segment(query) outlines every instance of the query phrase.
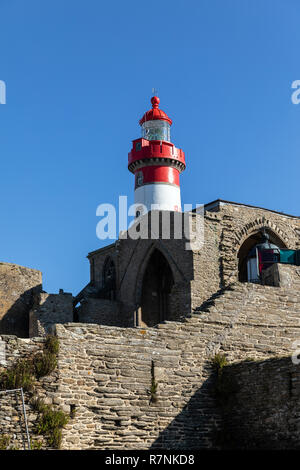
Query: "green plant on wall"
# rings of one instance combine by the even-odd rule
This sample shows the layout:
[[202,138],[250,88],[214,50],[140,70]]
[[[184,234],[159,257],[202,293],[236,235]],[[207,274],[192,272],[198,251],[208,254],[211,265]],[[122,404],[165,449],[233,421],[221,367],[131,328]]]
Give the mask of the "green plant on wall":
[[11,367],[5,370],[0,373],[0,390],[10,390],[19,388],[23,388],[24,392],[29,392],[33,391],[35,379],[38,379],[53,372],[57,365],[57,354],[59,350],[59,343],[58,338],[52,335],[48,335],[45,341],[43,351],[24,359],[18,359],[16,363]]
[[43,351],[45,352],[40,353],[35,356],[34,361],[35,374],[38,379],[47,375],[54,371],[57,365],[57,360],[56,355],[48,351]]
[[148,392],[150,396],[150,403],[155,403],[158,401],[157,394],[158,384],[155,380],[154,365],[154,361],[152,361],[151,366],[151,386],[149,391]]
[[34,384],[35,377],[34,376],[34,370],[32,362],[30,359],[19,359],[12,367],[1,372],[0,377],[0,390],[11,390],[21,388],[25,391],[32,391]]
[[218,372],[222,370],[224,366],[228,365],[228,362],[225,355],[220,353],[216,353],[214,357],[212,359],[212,363],[215,368]]
[[30,442],[30,449],[33,450],[41,450],[43,443],[41,440],[33,440],[31,437]]
[[1,435],[0,436],[0,450],[7,450],[10,443],[10,436],[3,434]]
[[62,431],[63,427],[67,424],[69,419],[67,415],[61,410],[54,409],[52,406],[45,404],[42,400],[38,399],[32,402],[33,407],[38,413],[38,417],[35,430],[38,435],[44,435],[46,438],[49,446],[53,448],[59,449],[61,447]]
[[45,343],[45,349],[49,352],[53,354],[57,355],[59,351],[59,341],[56,335],[47,335]]
[[[59,341],[57,337],[52,335],[48,335],[45,341],[43,351],[37,353],[24,359],[20,359],[9,368],[0,373],[0,390],[9,390],[21,388],[26,392],[30,392],[32,398],[31,403],[33,407],[38,414],[35,431],[39,435],[44,435],[50,447],[59,449],[61,445],[62,434],[62,430],[68,421],[68,417],[62,410],[56,409],[49,405],[45,404],[42,400],[35,398],[35,380],[50,374],[57,366],[57,356],[59,349]],[[2,435],[0,438],[0,450],[8,449],[10,441],[10,436]],[[42,441],[31,441],[33,450],[42,448]]]
[[57,355],[59,351],[59,341],[57,337],[52,335],[48,335],[45,342],[44,346],[44,350],[40,353],[36,354],[34,358],[34,364],[35,374],[38,379],[49,374],[54,371],[57,365]]

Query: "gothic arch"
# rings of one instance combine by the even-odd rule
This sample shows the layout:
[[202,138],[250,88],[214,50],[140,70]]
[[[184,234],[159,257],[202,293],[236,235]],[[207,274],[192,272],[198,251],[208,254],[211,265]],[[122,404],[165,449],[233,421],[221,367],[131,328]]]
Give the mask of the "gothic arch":
[[[224,224],[220,246],[220,286],[223,287],[233,282],[239,278],[239,261],[238,254],[242,245],[248,238],[257,233],[264,228],[270,233],[272,233],[280,240],[281,246],[289,247],[293,238],[293,234],[288,229],[284,231],[280,228],[279,224],[276,220],[268,219],[263,215],[251,220],[251,219],[240,228],[240,226],[228,226]],[[226,239],[226,243],[222,242]],[[231,243],[227,243],[229,239]]]
[[168,252],[161,243],[157,243],[153,242],[148,248],[145,253],[143,260],[140,264],[137,275],[135,285],[135,302],[137,306],[140,305],[142,285],[143,277],[150,258],[154,250],[160,251],[167,261],[170,267],[175,283],[180,282],[187,282],[184,274]]
[[103,265],[102,276],[102,297],[112,300],[116,300],[116,269],[114,261],[111,256],[107,256],[105,260]]
[[169,318],[170,316],[170,295],[175,282],[173,270],[169,261],[163,252],[156,246],[152,246],[152,249],[149,250],[147,258],[143,264],[143,270],[140,271],[139,280],[141,284],[139,295],[139,309],[140,315],[139,322],[140,326],[153,326]]
[[281,241],[285,246],[289,243],[289,239],[287,236],[278,226],[278,225],[268,219],[262,217],[254,220],[244,225],[244,227],[235,234],[236,240],[236,246],[242,247],[241,246],[247,238],[255,233],[257,233],[264,228],[271,233],[273,232]]

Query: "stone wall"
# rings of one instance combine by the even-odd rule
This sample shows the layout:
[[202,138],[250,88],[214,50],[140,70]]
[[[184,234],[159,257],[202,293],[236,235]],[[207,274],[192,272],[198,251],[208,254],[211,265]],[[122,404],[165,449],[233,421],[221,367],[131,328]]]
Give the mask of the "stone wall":
[[[220,273],[221,271],[219,246],[221,234],[221,228],[220,217],[214,213],[206,213],[204,219],[204,244],[198,249],[193,249],[193,269],[194,273],[192,282],[191,283],[191,304],[193,310],[198,307],[212,295],[216,293],[221,287]],[[195,226],[197,220],[193,219],[193,225]],[[181,256],[185,256],[183,252]]]
[[[155,328],[143,329],[118,328],[81,324],[57,325],[57,334],[60,340],[61,350],[59,363],[60,381],[57,403],[76,407],[76,416],[64,431],[63,448],[129,449],[166,448],[206,448],[211,446],[211,435],[218,422],[218,411],[214,406],[214,399],[209,391],[211,380],[211,368],[204,363],[202,338],[193,322],[185,325],[172,322]],[[151,396],[152,379],[158,384],[156,396]]]
[[57,323],[65,323],[73,321],[73,297],[71,293],[66,293],[62,290],[60,290],[59,294],[49,294],[45,292],[38,293],[34,297],[34,304],[32,309],[29,314],[29,337],[38,336],[43,336],[52,332],[53,325]]
[[300,267],[292,265],[276,263],[271,266],[262,272],[262,284],[272,286],[285,288],[293,290],[299,290],[300,286]]
[[[48,402],[61,407],[68,412],[72,411],[73,415],[63,432],[63,449],[132,449],[187,448],[191,450],[217,447],[227,419],[216,395],[216,373],[211,362],[216,353],[224,354],[230,363],[261,361],[265,364],[272,364],[272,359],[291,355],[294,341],[299,339],[300,329],[300,295],[298,291],[285,287],[276,287],[251,284],[236,283],[223,290],[181,322],[165,322],[153,328],[124,328],[78,323],[57,324],[55,329],[60,342],[57,373],[43,382],[41,392]],[[251,395],[251,388],[257,391],[257,402],[256,417],[268,396],[264,394],[263,377],[259,378],[260,385],[256,389],[257,379],[260,370],[258,365],[254,372],[241,374],[241,380],[245,382],[244,396]],[[6,357],[14,358],[36,345],[41,340],[33,338],[26,340],[3,336],[1,340],[8,344]],[[270,381],[270,394],[276,390],[277,380],[284,411],[283,391],[286,386],[286,368],[266,367],[267,381]],[[272,412],[272,405],[265,404],[265,418],[254,422],[255,412],[252,413],[253,433],[258,426],[262,435],[267,431]],[[282,411],[282,420],[278,422],[278,427],[285,436],[285,442],[295,448],[298,444],[292,427],[285,423]],[[289,410],[294,424],[300,419],[298,386],[294,386],[294,397]],[[238,429],[238,419],[250,412],[242,410],[233,415],[232,429]],[[289,266],[290,276],[296,278],[296,267]],[[4,415],[0,419],[0,425],[7,424]],[[281,435],[278,430],[276,437],[278,443]]]
[[[100,289],[103,287],[103,270],[104,264],[107,258],[108,257],[112,258],[116,266],[117,263],[117,253],[118,243],[114,243],[91,253],[89,253],[88,257],[90,264],[90,280],[98,291]],[[118,268],[116,271],[118,277]]]
[[120,325],[121,321],[120,316],[120,306],[118,301],[113,301],[105,299],[92,298],[88,298],[81,301],[81,305],[77,310],[77,321],[80,323],[94,323],[104,325],[112,326],[116,326]]
[[240,248],[246,239],[263,228],[265,228],[276,236],[286,248],[293,249],[298,249],[300,246],[300,218],[261,208],[232,203],[224,203],[220,202],[218,206],[217,215],[220,221],[221,227],[219,251],[220,249],[220,264],[221,284],[226,285],[234,279],[238,279],[238,253]]
[[263,361],[247,361],[223,367],[222,378],[223,390],[220,397],[222,404],[223,423],[219,435],[219,443],[223,448],[238,449],[267,449],[272,450],[289,449],[300,450],[300,439],[299,435],[300,423],[299,405],[300,401],[300,365],[293,363],[291,356],[280,358],[274,358]]
[[[212,364],[212,359],[216,353],[224,353],[230,362],[240,362],[249,359],[266,361],[273,357],[292,354],[292,342],[299,338],[300,320],[300,297],[297,292],[282,288],[238,283],[217,296],[210,305],[197,311],[183,322],[166,322],[154,328],[143,329],[120,328],[81,324],[57,325],[57,334],[60,339],[62,349],[59,363],[60,371],[60,381],[56,401],[62,405],[75,406],[78,412],[64,433],[64,448],[130,449],[147,448],[210,448],[218,445],[216,438],[222,431],[222,409],[217,405],[215,393],[216,377]],[[158,385],[155,403],[150,401],[152,377]],[[267,423],[261,422],[262,430]]]
[[193,309],[199,306],[213,295],[220,289],[239,279],[238,267],[239,263],[239,251],[244,242],[251,236],[257,233],[263,228],[276,237],[284,247],[297,250],[300,246],[300,217],[295,217],[260,208],[220,201],[212,208],[208,206],[209,210],[205,210],[204,217],[204,246],[199,250],[193,250],[193,265],[194,275],[191,284],[191,301]]
[[[10,437],[10,446],[17,449],[28,449],[26,430],[20,391],[15,393],[0,393],[0,437],[5,435]],[[20,359],[26,359],[41,351],[45,342],[45,338],[38,338],[24,339],[11,335],[2,335],[0,339],[1,354],[0,373],[6,369],[13,366]],[[35,390],[35,396],[41,398],[47,404],[55,402],[56,391],[57,389],[58,371],[56,370],[49,375],[36,381]],[[31,403],[32,394],[24,391],[25,410],[30,438],[35,442],[39,441],[43,444],[43,448],[47,448],[47,444],[43,437],[37,435],[35,431],[38,415]]]
[[34,294],[40,292],[42,287],[42,276],[41,272],[36,270],[27,268],[13,264],[5,263],[0,263],[0,334],[14,334],[20,337],[28,337],[29,323],[29,312],[32,306]]
[[[217,352],[225,354],[229,362],[238,363],[247,359],[269,362],[271,358],[290,355],[293,350],[293,342],[299,339],[300,329],[300,294],[285,286],[280,288],[250,284],[237,283],[217,295],[208,306],[204,306],[182,322],[166,322],[154,328],[120,328],[81,324],[57,325],[57,333],[62,347],[59,364],[60,380],[55,401],[61,405],[75,407],[77,411],[75,419],[68,425],[64,433],[64,448],[130,449],[147,448],[210,448],[218,445],[217,437],[222,431],[223,410],[219,406],[215,396],[216,376],[211,360]],[[157,401],[151,401],[151,391],[152,378],[158,384],[156,396]],[[289,271],[291,278],[297,279],[296,266],[285,266]],[[298,406],[295,400],[293,412],[298,417]],[[268,423],[260,421],[261,433]],[[276,373],[273,380],[274,384],[281,373]],[[284,432],[289,433],[281,422]],[[261,404],[265,398],[261,395]],[[285,380],[284,373],[281,380]]]

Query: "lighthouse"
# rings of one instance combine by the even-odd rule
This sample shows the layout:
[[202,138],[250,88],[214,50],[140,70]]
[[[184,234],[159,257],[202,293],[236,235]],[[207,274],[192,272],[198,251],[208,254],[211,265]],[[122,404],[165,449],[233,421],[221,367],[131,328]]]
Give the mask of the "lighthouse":
[[135,184],[134,201],[136,205],[136,216],[151,210],[156,210],[181,211],[180,180],[179,182],[180,173],[186,168],[184,151],[175,147],[171,141],[170,132],[172,121],[165,112],[159,109],[160,100],[156,95],[151,98],[152,108],[143,115],[139,122],[141,129],[142,137],[132,141],[132,148],[128,156],[128,168],[135,176]]

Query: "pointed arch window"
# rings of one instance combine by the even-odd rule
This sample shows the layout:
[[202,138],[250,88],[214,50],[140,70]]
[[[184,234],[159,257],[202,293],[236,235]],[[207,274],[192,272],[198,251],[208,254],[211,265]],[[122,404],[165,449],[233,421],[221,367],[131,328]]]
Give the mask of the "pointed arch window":
[[102,284],[103,288],[102,290],[103,294],[102,295],[103,297],[111,300],[115,300],[116,298],[116,271],[115,264],[112,258],[111,257],[107,257],[104,264],[103,268],[102,279]]

